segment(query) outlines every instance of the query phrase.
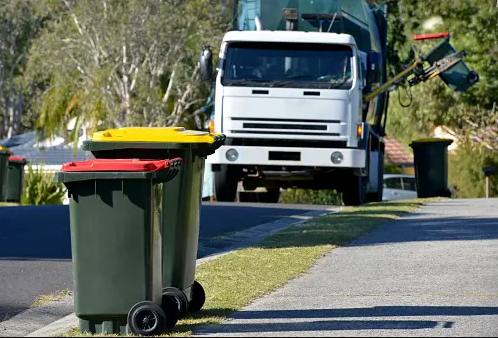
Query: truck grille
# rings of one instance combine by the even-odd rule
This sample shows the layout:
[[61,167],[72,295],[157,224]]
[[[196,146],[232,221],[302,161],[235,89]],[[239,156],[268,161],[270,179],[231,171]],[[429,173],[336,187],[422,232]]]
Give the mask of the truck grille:
[[231,132],[235,134],[255,134],[268,135],[272,134],[279,135],[323,136],[334,137],[347,136],[345,132],[345,124],[337,120],[311,120],[301,119],[297,120],[293,119],[274,119],[252,118],[240,118],[231,118]]
[[274,124],[262,123],[264,124],[258,123],[243,123],[243,128],[248,129],[273,129],[296,130],[296,129],[303,130],[307,130],[326,131],[328,126],[324,125],[313,125],[291,124]]

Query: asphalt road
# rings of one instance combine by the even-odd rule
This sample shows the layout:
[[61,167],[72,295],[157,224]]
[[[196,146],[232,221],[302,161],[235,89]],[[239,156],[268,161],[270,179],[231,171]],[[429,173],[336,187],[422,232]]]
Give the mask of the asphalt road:
[[[49,294],[66,289],[72,289],[71,252],[69,222],[69,210],[67,206],[60,206],[21,207],[0,207],[0,321],[5,320],[22,311],[29,308],[38,295]],[[220,203],[204,203],[201,210],[200,241],[203,242],[226,233],[243,230],[264,223],[270,222],[280,218],[303,214],[312,210],[326,209],[328,207],[318,206],[276,205]]]

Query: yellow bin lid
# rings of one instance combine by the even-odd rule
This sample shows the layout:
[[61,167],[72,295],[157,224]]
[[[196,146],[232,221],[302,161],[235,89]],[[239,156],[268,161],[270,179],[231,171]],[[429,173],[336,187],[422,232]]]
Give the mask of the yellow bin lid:
[[11,154],[11,153],[10,149],[0,146],[0,152],[5,152]]
[[101,142],[147,142],[170,143],[206,143],[210,144],[215,142],[215,137],[222,134],[214,134],[202,131],[186,130],[182,127],[155,127],[151,128],[143,127],[126,127],[128,128],[111,129],[99,132],[93,133],[92,141]]

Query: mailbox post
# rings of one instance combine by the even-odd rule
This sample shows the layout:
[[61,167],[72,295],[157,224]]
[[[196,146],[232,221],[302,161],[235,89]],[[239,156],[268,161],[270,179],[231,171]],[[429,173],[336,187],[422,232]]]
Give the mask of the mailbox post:
[[496,175],[496,167],[494,166],[485,166],[487,167],[483,167],[483,171],[485,176],[486,176],[486,198],[490,198],[489,197],[490,177]]

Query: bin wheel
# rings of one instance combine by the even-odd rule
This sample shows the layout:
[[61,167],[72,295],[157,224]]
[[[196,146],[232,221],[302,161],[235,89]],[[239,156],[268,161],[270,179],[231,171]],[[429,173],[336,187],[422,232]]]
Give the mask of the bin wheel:
[[133,334],[141,336],[148,336],[159,335],[164,333],[166,327],[165,324],[167,319],[165,314],[161,307],[154,303],[149,301],[144,301],[136,304],[132,307],[128,313],[127,319],[130,330]]
[[[176,305],[178,310],[178,319],[184,318],[187,312],[188,308],[188,300],[186,296],[183,291],[177,288],[173,287],[167,287],[163,288],[162,299],[163,304],[168,304],[173,301]],[[164,308],[164,311],[166,312],[170,309]]]
[[204,289],[200,283],[196,281],[194,281],[194,283],[192,287],[192,295],[190,303],[189,301],[188,309],[190,313],[198,312],[203,306],[205,302],[205,297],[206,297]]
[[164,297],[162,297],[162,308],[166,316],[165,327],[167,329],[173,328],[177,323],[180,318],[179,315],[179,310],[178,303],[175,296],[171,295]]

